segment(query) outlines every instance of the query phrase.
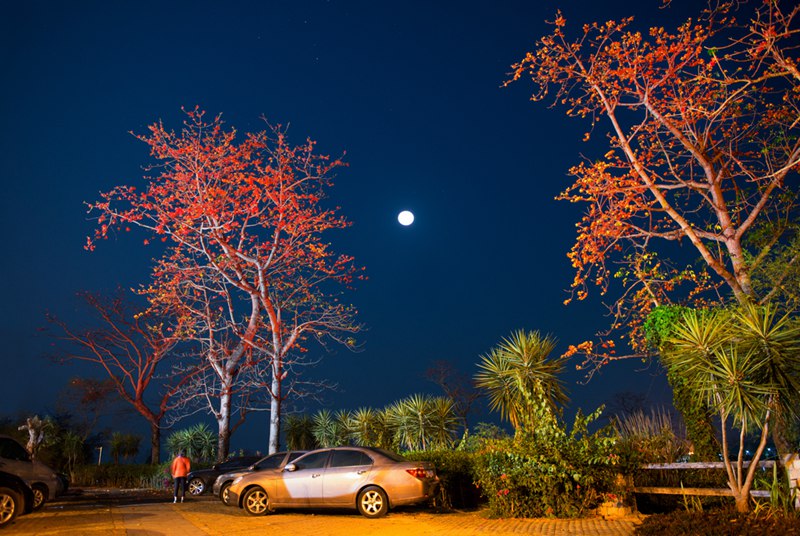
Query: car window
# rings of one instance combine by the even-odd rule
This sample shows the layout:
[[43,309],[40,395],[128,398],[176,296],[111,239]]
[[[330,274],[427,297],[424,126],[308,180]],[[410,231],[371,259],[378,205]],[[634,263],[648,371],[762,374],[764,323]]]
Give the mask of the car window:
[[18,443],[12,439],[8,438],[0,438],[0,457],[12,460],[28,461],[29,457],[27,451]]
[[324,466],[330,451],[325,451],[312,453],[298,460],[295,464],[298,470],[303,469],[312,469],[325,467]]
[[349,450],[334,450],[332,457],[330,467],[338,467],[357,466],[370,465],[374,462],[371,458],[361,451]]
[[295,460],[306,453],[305,451],[300,451],[296,452],[291,452],[288,459],[287,463],[293,462]]
[[264,469],[272,469],[279,468],[285,456],[285,452],[281,453],[274,454],[263,459],[257,464],[257,469],[261,470]]

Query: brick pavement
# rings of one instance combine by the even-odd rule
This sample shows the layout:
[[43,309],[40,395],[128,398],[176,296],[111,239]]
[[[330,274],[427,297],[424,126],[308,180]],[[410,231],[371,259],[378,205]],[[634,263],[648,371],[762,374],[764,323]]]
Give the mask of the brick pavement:
[[281,534],[311,536],[380,536],[487,535],[500,536],[524,534],[557,535],[619,536],[633,534],[637,519],[605,520],[598,517],[570,520],[534,519],[486,519],[476,512],[433,513],[416,509],[393,512],[383,519],[371,520],[350,512],[288,512],[259,517],[248,516],[243,511],[225,506],[210,497],[175,505],[170,502],[108,506],[97,504],[47,506],[43,511],[20,517],[8,529],[7,534],[21,535],[98,536],[178,536],[242,536],[256,534]]

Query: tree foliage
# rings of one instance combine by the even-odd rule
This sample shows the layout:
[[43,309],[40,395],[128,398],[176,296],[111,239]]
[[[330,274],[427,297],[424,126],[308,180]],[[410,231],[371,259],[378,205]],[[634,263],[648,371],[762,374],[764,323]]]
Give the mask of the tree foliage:
[[[552,23],[554,32],[540,39],[535,49],[513,67],[513,81],[529,76],[535,86],[533,100],[551,99],[571,116],[588,119],[592,125],[585,138],[604,136],[608,144],[605,154],[579,163],[569,171],[575,180],[558,198],[586,206],[569,257],[575,270],[573,298],[584,299],[593,284],[605,295],[616,281],[611,326],[595,340],[571,346],[567,355],[582,354],[589,375],[608,361],[647,353],[641,325],[654,306],[683,302],[696,306],[724,302],[731,295],[740,303],[750,299],[769,301],[795,276],[798,260],[792,245],[797,214],[797,170],[800,165],[799,102],[796,36],[798,6],[785,8],[776,0],[755,6],[750,22],[738,23],[732,15],[739,2],[715,2],[696,19],[690,19],[673,30],[655,26],[645,33],[635,29],[632,18],[585,25],[573,35],[560,11]],[[622,355],[616,351],[616,340],[622,332],[634,352]]]
[[351,334],[358,331],[354,309],[340,300],[340,295],[358,273],[351,257],[335,253],[322,236],[325,232],[345,228],[349,223],[323,202],[334,171],[344,163],[316,153],[312,140],[296,146],[289,143],[285,129],[277,125],[239,138],[235,129],[226,129],[219,115],[208,122],[201,110],[188,111],[182,132],[168,131],[161,122],[149,126],[149,133],[136,137],[149,146],[155,164],[148,168],[155,174],[144,178],[144,187],[119,186],[102,195],[102,200],[88,206],[97,217],[97,230],[86,246],[90,249],[113,232],[139,227],[149,233],[143,244],[156,240],[166,243],[166,249],[153,268],[152,283],[143,289],[153,305],[172,312],[184,324],[183,335],[199,344],[220,385],[218,409],[221,438],[229,435],[230,397],[235,375],[261,355],[270,364],[260,386],[270,395],[270,453],[278,448],[281,405],[288,394],[282,386],[289,373],[297,374],[310,339],[322,342],[333,340],[352,347]]

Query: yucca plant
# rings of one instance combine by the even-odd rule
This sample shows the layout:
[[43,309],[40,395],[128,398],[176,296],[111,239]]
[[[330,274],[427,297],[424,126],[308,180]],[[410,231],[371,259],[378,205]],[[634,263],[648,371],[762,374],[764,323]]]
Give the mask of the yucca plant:
[[183,450],[189,458],[194,461],[209,461],[214,458],[216,447],[216,437],[205,423],[199,423],[191,427],[174,432],[167,439],[167,446],[173,455]]
[[319,447],[313,433],[314,426],[313,421],[308,415],[290,415],[285,418],[284,426],[286,446],[290,450],[309,450]]
[[475,378],[477,386],[487,391],[491,409],[500,413],[501,418],[508,420],[518,432],[525,418],[530,415],[528,399],[534,391],[542,392],[551,408],[569,401],[559,376],[562,373],[565,361],[561,359],[550,359],[549,356],[556,346],[556,340],[549,335],[543,336],[537,331],[529,332],[518,330],[480,358],[479,371]]
[[334,414],[329,409],[323,409],[314,414],[312,432],[317,443],[322,447],[328,448],[342,445],[347,443],[347,425],[349,418],[349,413],[341,411]]
[[[729,486],[734,494],[737,510],[744,513],[750,509],[750,492],[758,462],[766,445],[770,425],[774,422],[774,415],[795,415],[800,389],[800,324],[786,316],[778,318],[775,307],[746,304],[731,310],[700,311],[687,310],[666,341],[662,354],[668,368],[686,378],[689,385],[717,411],[722,423],[721,430],[723,455]],[[760,440],[749,469],[744,467],[744,436],[751,431],[760,432]],[[738,453],[732,461],[729,450],[727,431],[729,422],[739,431]]]
[[445,397],[433,397],[428,400],[428,406],[427,410],[429,418],[429,448],[447,449],[453,446],[454,442],[455,433],[460,425],[460,420],[456,413],[455,404],[453,400]]
[[378,444],[380,436],[382,423],[380,421],[378,412],[370,408],[359,408],[351,413],[347,424],[348,434],[351,440],[355,445],[362,446],[374,446]]
[[388,424],[393,432],[394,443],[403,449],[412,450],[424,450],[432,448],[445,448],[452,445],[454,435],[459,424],[452,399],[416,394],[397,402],[388,407],[386,411]]

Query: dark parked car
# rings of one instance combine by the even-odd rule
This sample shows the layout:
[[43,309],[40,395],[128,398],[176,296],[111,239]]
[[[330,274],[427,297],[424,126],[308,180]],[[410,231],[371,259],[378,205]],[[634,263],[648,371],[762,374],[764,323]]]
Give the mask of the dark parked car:
[[254,464],[245,468],[221,474],[216,480],[213,485],[213,493],[218,496],[223,503],[228,504],[228,490],[233,480],[240,476],[251,472],[272,469],[281,469],[286,465],[307,452],[303,451],[287,451],[275,453],[267,456],[258,461]]
[[210,490],[215,480],[220,474],[245,468],[259,461],[262,456],[242,456],[240,457],[233,457],[223,462],[216,464],[210,468],[197,470],[190,472],[187,477],[188,490],[191,495],[200,495]]
[[364,517],[375,518],[380,517],[396,506],[421,503],[431,499],[439,483],[434,467],[430,462],[408,461],[393,452],[371,447],[342,447],[314,450],[286,465],[283,469],[266,470],[250,473],[235,479],[228,492],[228,505],[241,507],[250,515],[263,515],[279,508],[305,508],[328,507],[357,509]]
[[43,507],[46,501],[52,500],[64,491],[64,483],[59,477],[57,473],[39,460],[31,460],[26,449],[10,436],[0,435],[0,470],[17,476],[30,484],[34,493],[33,509],[37,510]]
[[18,514],[27,513],[33,510],[34,500],[33,490],[29,484],[17,476],[0,470],[0,528],[4,527],[11,523]]

